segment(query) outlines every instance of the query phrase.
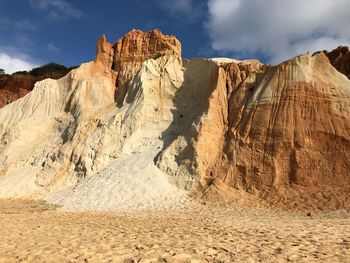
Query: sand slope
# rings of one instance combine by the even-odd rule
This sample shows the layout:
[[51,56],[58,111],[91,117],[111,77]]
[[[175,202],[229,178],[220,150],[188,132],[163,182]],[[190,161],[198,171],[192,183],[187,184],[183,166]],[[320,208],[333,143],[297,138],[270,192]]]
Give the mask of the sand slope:
[[118,210],[146,208],[182,207],[186,202],[187,194],[169,183],[166,175],[155,166],[154,159],[163,147],[162,132],[169,127],[173,117],[172,113],[173,107],[172,98],[183,80],[181,59],[176,56],[167,56],[155,60],[151,59],[146,61],[130,83],[122,107],[116,107],[114,100],[115,87],[112,82],[113,72],[107,70],[96,61],[83,65],[60,80],[47,80],[37,83],[34,91],[23,98],[1,109],[0,118],[2,125],[1,149],[2,175],[0,179],[0,196],[7,197],[46,198],[54,203],[64,204],[66,209],[91,210]]

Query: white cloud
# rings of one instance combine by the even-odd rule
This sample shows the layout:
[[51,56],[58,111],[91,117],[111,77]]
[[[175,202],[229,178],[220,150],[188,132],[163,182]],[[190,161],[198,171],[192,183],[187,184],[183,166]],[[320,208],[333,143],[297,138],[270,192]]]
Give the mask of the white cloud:
[[82,17],[83,13],[82,11],[74,7],[69,3],[67,1],[61,0],[28,0],[30,5],[34,8],[48,12],[49,18],[55,20],[64,20],[70,18],[78,18]]
[[27,71],[32,69],[33,68],[39,66],[35,63],[30,61],[23,58],[15,57],[3,52],[0,52],[0,68],[5,70],[6,74],[11,74],[17,71]]
[[209,32],[213,49],[218,51],[231,52],[245,57],[258,55],[267,57],[270,63],[277,63],[294,56],[304,53],[308,51],[313,52],[319,50],[336,48],[339,45],[349,45],[350,41],[350,0],[344,0],[233,0],[209,0],[208,5],[209,17],[205,24],[206,28]]

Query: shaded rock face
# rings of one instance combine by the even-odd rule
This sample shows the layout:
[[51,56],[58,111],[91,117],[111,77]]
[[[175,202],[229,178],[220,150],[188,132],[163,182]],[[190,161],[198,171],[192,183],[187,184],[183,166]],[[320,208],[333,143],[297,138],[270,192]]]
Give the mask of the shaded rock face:
[[350,52],[349,47],[345,46],[341,46],[337,48],[330,52],[324,52],[330,61],[333,66],[340,72],[346,76],[350,79]]
[[50,64],[37,68],[36,68],[29,72],[21,72],[15,73],[11,75],[0,75],[0,108],[24,96],[33,89],[36,82],[47,78],[58,79],[62,77],[68,73],[71,70],[61,65],[53,64]]
[[15,75],[11,76],[7,75],[0,76],[0,108],[24,96],[33,89],[35,81],[33,78],[26,75],[21,75],[17,74],[19,75]]

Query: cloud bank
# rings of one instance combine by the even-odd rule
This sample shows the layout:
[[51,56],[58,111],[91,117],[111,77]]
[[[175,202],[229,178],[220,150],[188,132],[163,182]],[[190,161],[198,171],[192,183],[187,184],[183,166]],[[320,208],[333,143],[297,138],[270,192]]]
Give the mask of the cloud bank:
[[2,52],[0,52],[0,68],[5,70],[5,73],[10,74],[11,74],[18,71],[27,71],[32,69],[33,68],[38,66],[38,65],[28,60],[21,58],[9,55],[9,54]]
[[332,49],[340,45],[349,45],[350,41],[350,0],[344,0],[234,0],[208,0],[208,6],[209,16],[205,24],[210,36],[212,48],[217,51],[229,52],[241,57],[258,56],[266,58],[267,62],[275,64],[294,56],[304,53],[308,51],[313,52],[319,50]]

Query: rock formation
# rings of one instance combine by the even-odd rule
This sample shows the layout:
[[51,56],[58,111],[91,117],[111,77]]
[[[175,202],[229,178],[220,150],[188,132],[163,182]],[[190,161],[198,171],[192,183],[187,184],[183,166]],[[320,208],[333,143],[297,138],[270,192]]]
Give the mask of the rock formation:
[[330,52],[324,51],[326,52],[324,52],[329,59],[331,63],[338,71],[342,73],[350,79],[350,52],[349,47],[345,46],[339,46],[339,47]]
[[169,35],[164,35],[157,29],[149,32],[145,32],[138,30],[133,30],[117,41],[113,47],[113,63],[112,68],[117,74],[117,81],[116,85],[118,88],[116,92],[116,100],[118,105],[120,106],[125,96],[127,87],[128,84],[133,77],[140,69],[143,62],[149,59],[156,59],[163,56],[174,56],[181,57],[181,43],[177,40],[175,36]]
[[[298,206],[299,201],[290,200],[288,191],[293,192],[297,187],[301,197],[307,200],[309,206],[323,206],[327,205],[335,207],[348,202],[349,194],[348,190],[339,190],[345,194],[338,197],[339,189],[349,189],[350,183],[350,166],[346,160],[350,157],[350,139],[349,135],[350,127],[349,117],[350,95],[350,82],[331,65],[324,53],[311,57],[307,54],[285,62],[277,66],[268,68],[263,72],[249,70],[247,79],[234,88],[228,104],[228,127],[222,147],[222,155],[209,170],[210,181],[217,182],[216,186],[222,187],[222,183],[236,189],[242,189],[259,193],[275,190],[268,198],[275,200],[284,198],[286,202],[290,202],[289,206]],[[318,199],[314,196],[319,191],[323,191],[327,197]],[[323,200],[329,198],[328,188],[333,189],[333,200]],[[286,187],[291,189],[285,192]],[[301,205],[306,205],[304,200]]]
[[163,56],[176,56],[181,57],[181,43],[177,40],[175,36],[169,35],[163,35],[158,29],[152,30],[154,31],[145,32],[138,30],[133,30],[128,33],[122,38],[121,38],[113,45],[107,42],[105,35],[100,38],[97,45],[96,61],[102,63],[108,70],[112,69],[115,73],[116,77],[116,101],[118,106],[120,106],[125,96],[127,87],[130,81],[141,68],[143,62],[149,59],[156,59]]
[[97,43],[96,61],[83,64],[58,80],[49,79],[36,83],[32,93],[0,109],[0,197],[21,196],[46,199],[70,209],[83,209],[105,210],[138,206],[169,207],[187,202],[186,192],[205,199],[233,201],[238,195],[243,198],[242,191],[271,204],[280,204],[288,208],[313,207],[317,209],[350,207],[350,166],[348,162],[350,155],[350,82],[341,72],[346,73],[345,54],[331,55],[322,52],[311,56],[306,54],[272,67],[255,60],[241,61],[223,58],[182,60],[180,42],[173,36],[165,36],[158,30],[147,32],[133,30],[113,45],[108,43],[104,35]]
[[30,72],[21,72],[15,73],[11,75],[0,75],[0,108],[24,96],[34,88],[34,84],[38,81],[48,78],[57,79],[62,77],[68,73],[71,70],[61,65],[53,64],[49,64],[35,69]]

